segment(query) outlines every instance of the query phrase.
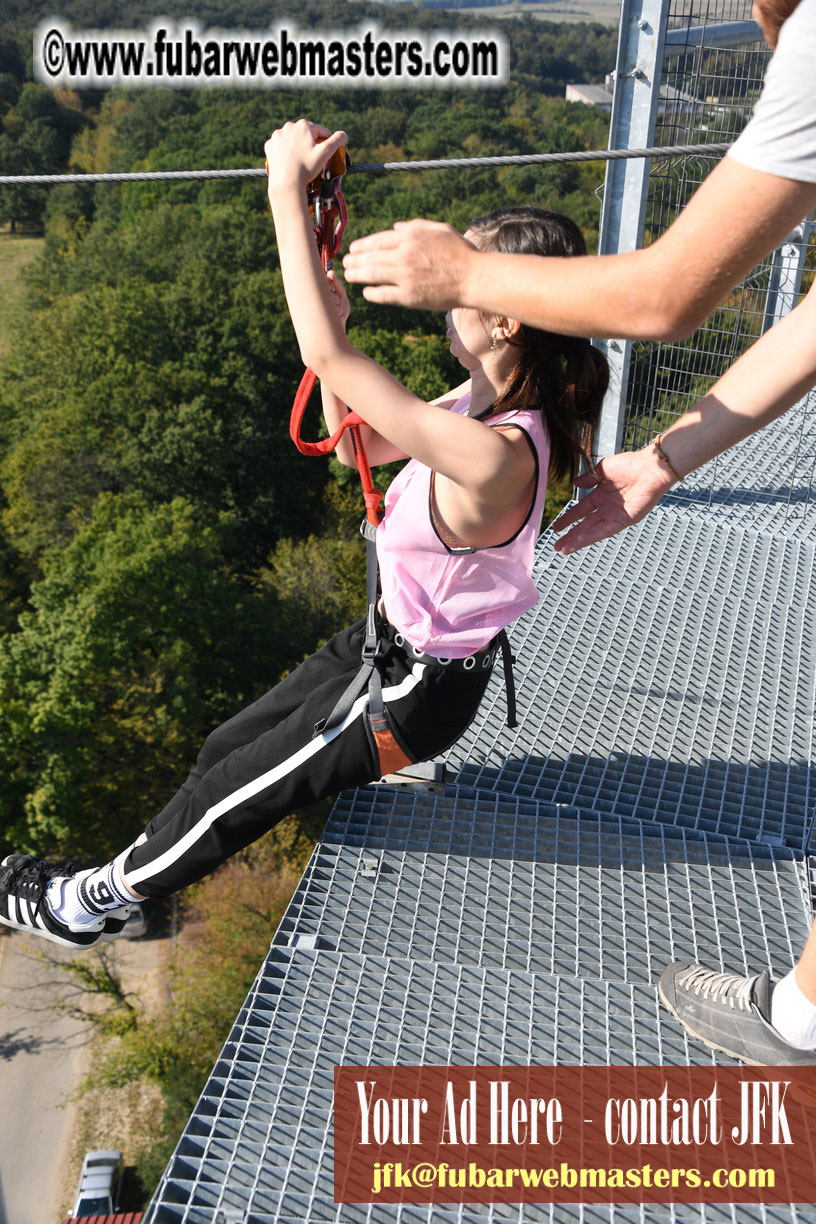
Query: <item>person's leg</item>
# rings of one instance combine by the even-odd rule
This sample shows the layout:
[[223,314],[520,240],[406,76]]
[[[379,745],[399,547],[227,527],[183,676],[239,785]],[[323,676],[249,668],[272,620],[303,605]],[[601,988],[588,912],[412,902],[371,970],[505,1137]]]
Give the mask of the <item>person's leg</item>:
[[[81,896],[70,890],[64,898],[58,916],[70,923],[83,925],[82,914],[88,915],[88,889],[94,886],[115,896],[118,891],[123,906],[145,898],[134,889],[130,888],[123,878],[123,863],[133,849],[141,845],[185,808],[203,778],[233,751],[245,743],[251,743],[277,722],[281,722],[298,707],[301,697],[301,677],[297,668],[264,695],[211,732],[205,740],[193,768],[185,781],[157,816],[153,818],[140,836],[117,857],[105,879],[91,880],[85,884]],[[337,665],[337,654],[332,650],[320,650],[307,661],[312,682],[315,687],[332,678]],[[130,909],[121,912],[107,911],[105,927],[106,938],[114,937],[125,924]],[[57,896],[57,884],[50,888],[51,897]],[[347,633],[355,633],[356,624]],[[352,659],[352,672],[357,663]]]
[[324,650],[335,663],[330,675],[309,659],[287,679],[280,707],[277,688],[213,734],[222,748],[228,744],[230,750],[211,753],[214,763],[202,773],[187,801],[148,825],[146,841],[134,845],[121,864],[124,882],[142,897],[165,897],[212,872],[219,864],[263,834],[286,814],[347,786],[363,784],[377,775],[365,718],[366,694],[362,693],[344,724],[316,735],[314,727],[327,717],[360,666],[360,635],[356,632],[350,642],[340,634]]
[[812,927],[801,956],[796,966],[773,989],[771,1019],[773,1025],[786,1041],[795,1047],[811,1049],[816,1048],[816,922]]
[[[263,695],[213,730],[205,739],[194,766],[186,780],[161,811],[149,822],[139,842],[155,833],[173,818],[187,803],[203,777],[234,750],[246,743],[250,743],[295,711],[302,701],[302,668],[308,667],[310,683],[316,688],[335,677],[338,665],[338,652],[331,641],[327,647],[316,652]],[[337,636],[352,635],[355,644],[357,629],[362,627],[362,621]],[[356,646],[352,644],[350,662],[351,675],[360,660],[353,657]]]
[[[221,729],[238,744],[201,777],[189,802],[169,820],[149,826],[147,841],[133,847],[122,864],[123,881],[138,894],[149,897],[163,897],[210,873],[227,858],[256,839],[284,815],[337,791],[374,780],[382,774],[367,717],[368,697],[364,690],[341,725],[317,732],[359,669],[363,627],[357,625],[351,637],[341,634],[285,681],[282,703],[277,689]],[[421,760],[436,754],[458,738],[474,716],[490,675],[445,671],[418,663],[403,650],[382,642],[377,664],[381,676],[383,700],[399,742],[411,760]],[[255,739],[250,739],[240,731],[243,717],[251,717]],[[280,719],[282,705],[287,715]]]
[[[287,813],[341,789],[374,780],[382,772],[367,718],[367,694],[363,691],[340,726],[316,733],[359,668],[363,629],[360,624],[339,635],[276,688],[211,735],[184,790],[119,858],[76,882],[39,860],[13,855],[0,867],[0,921],[72,946],[86,946],[116,932],[104,918],[105,913],[120,913],[121,896],[164,897],[209,873],[234,852],[253,841]],[[410,759],[420,760],[445,748],[471,722],[489,675],[445,673],[418,662],[393,644],[384,644],[377,662],[386,709],[393,714],[394,732]],[[66,923],[59,917],[66,905]],[[71,909],[78,900],[81,913]]]
[[804,949],[795,970],[796,982],[802,992],[816,1008],[816,922],[812,927]]
[[[73,946],[86,946],[116,934],[124,923],[123,897],[162,896],[214,868],[218,860],[254,839],[298,804],[298,777],[286,778],[285,766],[277,795],[273,785],[257,787],[256,804],[246,804],[244,790],[289,757],[302,755],[301,767],[326,744],[314,739],[314,723],[327,716],[341,692],[359,669],[363,623],[341,633],[279,685],[210,735],[187,782],[137,841],[110,864],[96,870],[73,875],[26,855],[9,855],[0,866],[0,922]],[[359,703],[353,720],[342,731],[343,747],[338,758],[337,745],[330,754],[337,768],[340,786],[369,780],[375,767],[366,741]],[[182,841],[180,858],[190,851],[184,870],[186,878],[170,888],[128,886],[121,869],[136,856],[135,871],[168,851],[176,840]],[[221,802],[227,810],[223,836],[217,822],[208,839],[194,834],[183,840],[195,826],[206,825],[208,811]],[[328,763],[312,771],[313,790],[303,786],[303,803],[312,801],[321,783],[330,794]],[[231,824],[241,825],[241,812],[246,812],[245,837],[233,833]],[[148,848],[155,837],[160,842],[153,852]],[[230,805],[229,796],[236,793],[237,799]]]
[[[343,722],[330,730],[316,733],[360,667],[361,625],[338,636],[281,685],[216,732],[202,754],[194,786],[147,827],[146,835],[110,864],[88,877],[87,895],[99,881],[107,888],[114,879],[140,897],[163,897],[207,875],[229,856],[253,841],[287,813],[341,789],[375,779],[382,773],[367,720],[367,693],[361,693]],[[385,708],[392,714],[395,733],[411,759],[419,760],[442,750],[464,730],[475,713],[490,674],[445,672],[418,662],[393,645],[385,645],[378,659]],[[76,938],[43,902],[46,887],[60,896],[72,890],[60,880],[41,880],[41,867],[0,871],[0,921],[37,932],[62,943],[85,945],[101,937],[95,909],[85,911],[95,927]],[[115,896],[107,904],[119,904]]]

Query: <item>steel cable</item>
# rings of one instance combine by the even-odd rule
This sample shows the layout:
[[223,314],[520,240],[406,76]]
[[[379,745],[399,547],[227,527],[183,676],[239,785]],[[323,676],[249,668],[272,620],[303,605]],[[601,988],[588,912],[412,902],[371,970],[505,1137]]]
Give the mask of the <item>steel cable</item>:
[[[681,145],[619,150],[587,150],[524,155],[458,158],[412,161],[351,164],[348,173],[386,174],[395,172],[477,168],[499,166],[552,164],[576,162],[625,160],[643,158],[662,158],[688,155],[707,156],[721,156],[730,147],[730,143]],[[45,185],[143,181],[266,177],[265,168],[239,168],[235,169],[124,172],[77,174],[33,175],[0,175],[0,185]]]

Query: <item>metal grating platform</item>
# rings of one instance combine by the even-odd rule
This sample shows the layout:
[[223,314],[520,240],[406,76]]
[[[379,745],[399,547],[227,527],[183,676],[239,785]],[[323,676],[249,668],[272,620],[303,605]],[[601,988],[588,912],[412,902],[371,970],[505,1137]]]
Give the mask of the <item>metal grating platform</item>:
[[[680,1027],[660,1010],[654,988],[399,959],[273,949],[254,985],[172,1161],[146,1223],[220,1224],[234,1219],[246,1224],[270,1224],[274,1221],[398,1221],[438,1219],[520,1220],[520,1207],[497,1206],[465,1213],[440,1207],[340,1205],[333,1203],[331,1109],[334,1064],[547,1065],[557,1062],[659,1065],[666,1063],[712,1064],[710,1052],[689,1046]],[[564,1219],[610,1219],[610,1209],[574,1208]],[[524,1220],[551,1220],[550,1205],[524,1207]],[[652,1208],[651,1219],[672,1219],[668,1209]],[[641,1219],[638,1209],[614,1219]],[[617,1019],[613,1030],[606,1020],[611,1012]]]
[[689,510],[713,515],[712,523],[730,522],[753,530],[816,543],[816,508],[813,504],[812,486],[816,472],[816,391],[813,391],[779,420],[695,472],[665,498],[663,504],[679,511]]
[[797,955],[811,925],[805,865],[792,852],[696,835],[666,836],[660,827],[477,794],[410,795],[379,788],[347,793],[340,798],[274,939],[274,946],[318,940],[317,947],[344,952],[640,983],[655,983],[665,965],[676,959],[704,960],[715,968],[757,972],[768,964],[782,977]]
[[565,559],[552,552],[552,538],[546,534],[540,543],[539,604],[512,629],[520,726],[509,731],[502,676],[495,673],[477,719],[447,757],[462,783],[515,795],[805,848],[816,805],[816,776],[813,769],[816,695],[816,575],[812,546],[724,525],[715,530],[700,516],[677,517],[671,510],[658,510],[636,529]]
[[[816,1207],[636,1206],[483,1205],[479,1207],[342,1205],[333,1203],[331,1109],[334,1064],[551,1064],[565,1054],[573,1062],[657,1065],[668,1063],[711,1064],[706,1050],[686,1044],[682,1030],[659,1009],[653,988],[383,958],[273,950],[249,996],[165,1176],[144,1224],[262,1224],[327,1221],[407,1224],[411,1221],[522,1221],[641,1224],[653,1221],[790,1224],[816,1221]],[[615,1032],[610,1032],[606,1015],[616,1016]]]

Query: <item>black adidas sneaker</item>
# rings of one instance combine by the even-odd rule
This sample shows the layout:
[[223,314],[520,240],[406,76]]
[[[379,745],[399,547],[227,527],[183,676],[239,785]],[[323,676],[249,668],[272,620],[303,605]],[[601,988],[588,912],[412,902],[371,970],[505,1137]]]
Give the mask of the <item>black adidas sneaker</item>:
[[73,930],[53,916],[45,898],[46,889],[51,881],[72,877],[78,873],[72,865],[54,866],[43,859],[17,853],[6,857],[0,867],[0,923],[68,947],[83,949],[115,938],[124,926],[132,907],[126,906],[109,912],[92,925]]

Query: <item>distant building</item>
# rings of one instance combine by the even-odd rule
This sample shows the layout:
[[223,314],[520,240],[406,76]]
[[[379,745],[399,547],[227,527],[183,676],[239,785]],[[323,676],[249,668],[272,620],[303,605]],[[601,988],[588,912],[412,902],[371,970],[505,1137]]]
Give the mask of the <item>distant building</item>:
[[611,111],[612,103],[612,90],[605,84],[567,84],[565,91],[565,101],[578,102],[595,106],[607,111]]
[[[706,104],[671,85],[662,84],[659,91],[658,114],[660,118],[699,116],[703,114]],[[565,100],[595,106],[607,112],[611,111],[614,85],[612,74],[608,74],[603,84],[566,84]]]

